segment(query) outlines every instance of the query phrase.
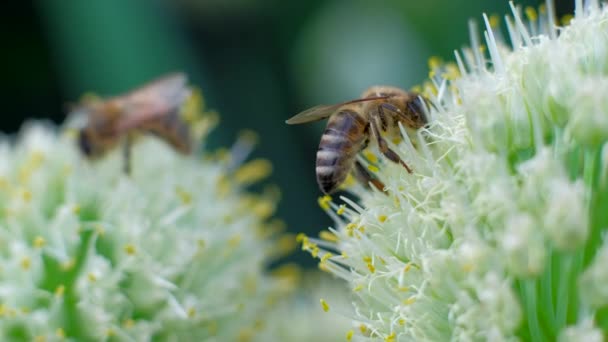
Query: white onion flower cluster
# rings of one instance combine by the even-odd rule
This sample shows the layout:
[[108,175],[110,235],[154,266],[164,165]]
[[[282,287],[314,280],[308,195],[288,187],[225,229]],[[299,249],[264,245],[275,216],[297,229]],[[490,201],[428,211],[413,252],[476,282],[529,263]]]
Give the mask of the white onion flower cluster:
[[[527,340],[600,341],[608,332],[608,245],[603,236],[608,224],[608,18],[608,10],[596,1],[576,1],[576,13],[564,27],[557,24],[551,0],[538,11],[512,6],[513,15],[505,18],[503,32],[498,28],[498,20],[484,16],[485,28],[482,39],[475,25],[471,25],[471,48],[456,52],[456,64],[431,63],[430,83],[423,89],[429,99],[428,114],[431,119],[429,126],[410,136],[402,129],[404,140],[393,147],[415,172],[408,174],[404,168],[384,159],[373,149],[362,160],[386,186],[385,193],[355,185],[352,190],[361,200],[321,198],[320,205],[335,219],[335,226],[318,238],[299,237],[304,248],[320,259],[320,267],[347,281],[355,298],[351,313],[354,334],[348,337],[354,341],[382,340],[387,341],[504,341]],[[502,37],[508,31],[509,46]]]
[[273,223],[268,223],[277,201],[274,190],[257,196],[245,192],[242,185],[257,180],[269,172],[267,162],[254,161],[243,165],[227,177],[228,165],[207,154],[203,158],[179,155],[158,139],[144,137],[132,147],[132,175],[126,176],[122,171],[122,154],[116,151],[100,161],[92,163],[79,156],[73,135],[68,131],[39,123],[30,123],[24,127],[15,139],[1,138],[0,146],[0,341],[251,341],[270,306],[284,290],[284,283],[263,273],[265,266],[281,244],[275,244]]

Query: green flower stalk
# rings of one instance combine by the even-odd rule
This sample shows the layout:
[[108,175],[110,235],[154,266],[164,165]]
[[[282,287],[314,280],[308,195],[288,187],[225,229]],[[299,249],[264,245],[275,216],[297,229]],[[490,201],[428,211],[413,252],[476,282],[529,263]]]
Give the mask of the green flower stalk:
[[304,248],[320,259],[320,267],[347,281],[356,297],[351,312],[355,328],[352,340],[418,341],[523,340],[601,341],[608,331],[608,245],[602,236],[608,224],[607,152],[608,122],[608,10],[596,1],[576,1],[576,14],[564,28],[556,24],[551,0],[539,12],[526,8],[524,21],[521,9],[512,6],[514,16],[505,18],[511,46],[503,42],[497,19],[485,17],[484,46],[475,26],[471,24],[471,48],[456,52],[456,64],[431,62],[430,83],[422,89],[429,100],[427,111],[432,123],[409,137],[402,126],[403,142],[391,145],[414,171],[411,175],[402,167],[368,152],[362,160],[386,186],[385,193],[355,185],[351,190],[361,199],[358,203],[342,196],[342,205],[325,196],[319,202],[337,224],[318,239],[300,236]]
[[73,133],[40,123],[32,123],[25,126],[14,141],[3,138],[0,144],[0,341],[247,341],[254,335],[271,303],[283,291],[285,283],[264,274],[263,268],[277,250],[273,236],[275,224],[268,221],[276,203],[276,190],[257,195],[245,193],[242,186],[267,174],[268,166],[259,161],[246,164],[228,176],[230,164],[207,154],[204,159],[182,156],[157,139],[143,138],[134,145],[132,156],[133,171],[130,177],[123,174],[121,153],[117,150],[99,162],[90,163],[79,155]]

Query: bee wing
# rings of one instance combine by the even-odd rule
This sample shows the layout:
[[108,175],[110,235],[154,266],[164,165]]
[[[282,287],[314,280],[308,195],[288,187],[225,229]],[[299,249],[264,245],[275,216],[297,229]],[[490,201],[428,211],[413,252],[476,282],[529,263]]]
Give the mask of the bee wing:
[[170,114],[177,111],[190,94],[190,89],[186,86],[187,82],[186,76],[181,73],[174,73],[163,77],[129,93],[121,100],[126,114],[118,125],[117,130],[121,132],[141,126],[147,123],[157,121]]
[[286,121],[287,124],[298,124],[316,121],[329,117],[341,107],[349,104],[370,101],[389,98],[391,96],[378,96],[376,97],[370,97],[348,101],[332,105],[319,105],[306,110],[297,114]]

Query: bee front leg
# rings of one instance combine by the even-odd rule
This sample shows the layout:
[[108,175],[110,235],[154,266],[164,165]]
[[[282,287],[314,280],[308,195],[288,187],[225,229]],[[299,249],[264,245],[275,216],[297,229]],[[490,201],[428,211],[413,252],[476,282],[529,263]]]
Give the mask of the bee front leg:
[[381,192],[384,192],[385,184],[380,181],[370,174],[362,164],[357,160],[354,165],[353,174],[357,180],[361,183],[368,188],[370,183]]
[[123,171],[126,175],[130,175],[131,171],[131,152],[132,144],[133,140],[131,134],[127,134],[124,140],[123,149]]
[[386,156],[390,160],[394,162],[401,164],[406,169],[408,173],[412,173],[411,168],[399,157],[397,153],[390,149],[386,141],[381,135],[376,122],[376,117],[372,116],[369,121],[370,121],[370,125],[372,134],[377,141],[380,150],[382,154]]

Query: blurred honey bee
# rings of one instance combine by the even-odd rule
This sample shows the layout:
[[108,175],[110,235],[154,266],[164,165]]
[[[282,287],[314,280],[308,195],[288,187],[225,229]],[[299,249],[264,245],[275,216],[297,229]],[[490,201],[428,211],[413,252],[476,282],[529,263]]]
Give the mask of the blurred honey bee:
[[156,135],[180,153],[187,154],[193,150],[189,125],[180,118],[180,108],[190,94],[190,89],[186,86],[187,80],[185,75],[181,73],[173,73],[151,82],[126,94],[106,99],[95,99],[84,101],[73,112],[85,114],[87,122],[78,132],[78,147],[85,156],[91,159],[99,158],[122,143],[123,144],[125,161],[124,168],[126,173],[130,173],[130,148],[133,138],[139,133]]
[[333,105],[320,105],[304,111],[287,120],[286,124],[298,124],[316,121],[329,117],[327,125],[320,142],[316,157],[316,178],[321,191],[326,194],[333,193],[346,178],[349,172],[353,170],[355,178],[367,186],[370,182],[382,192],[384,188],[384,184],[372,176],[356,158],[357,154],[368,146],[370,139],[376,142],[382,154],[392,161],[400,164],[411,174],[411,169],[388,145],[384,137],[401,138],[398,122],[412,129],[417,129],[426,125],[428,120],[424,112],[422,100],[416,93],[408,92],[398,88],[389,86],[373,86],[363,92],[361,98]]

